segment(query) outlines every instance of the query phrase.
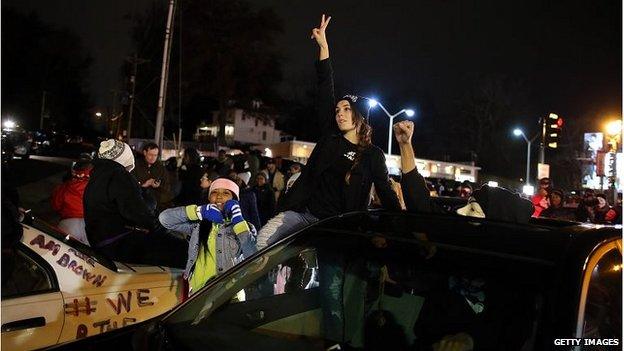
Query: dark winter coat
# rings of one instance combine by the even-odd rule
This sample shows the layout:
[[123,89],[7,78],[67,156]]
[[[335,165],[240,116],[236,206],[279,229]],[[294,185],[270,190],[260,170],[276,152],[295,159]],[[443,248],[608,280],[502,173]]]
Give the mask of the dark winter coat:
[[179,206],[183,206],[201,203],[201,196],[202,190],[200,186],[200,180],[204,173],[200,165],[187,165],[185,169],[180,168],[178,172],[179,178],[181,185],[180,193],[174,202]]
[[145,182],[151,178],[160,181],[160,186],[157,188],[144,188],[143,190],[153,197],[157,204],[158,211],[161,211],[169,206],[172,200],[171,187],[168,173],[164,166],[160,161],[156,161],[151,167],[147,162],[144,157],[138,157],[135,161],[135,167],[132,172],[133,175],[137,180],[141,184]]
[[255,195],[257,202],[257,207],[259,214],[261,226],[265,225],[269,219],[273,217],[275,213],[275,198],[273,189],[268,183],[261,187],[257,185],[251,188]]
[[243,216],[249,223],[253,224],[254,227],[259,229],[262,226],[258,208],[256,196],[252,189],[248,187],[240,189],[240,197],[239,202]]
[[[334,119],[336,102],[334,95],[333,70],[329,58],[316,63],[319,94],[317,103],[319,120],[323,122],[325,131],[330,132],[317,143],[300,177],[290,190],[281,198],[277,208],[279,212],[290,210],[299,211],[304,211],[312,193],[317,188],[319,180],[323,174],[341,155],[336,152],[340,141],[343,137],[337,127]],[[385,157],[381,149],[372,145],[363,151],[359,163],[351,173],[349,184],[345,184],[345,205],[344,212],[368,209],[372,184],[374,185],[384,208],[392,210],[402,210],[399,201],[389,182],[387,167],[385,163]]]
[[132,227],[139,227],[151,231],[159,227],[157,218],[151,214],[141,195],[141,191],[137,181],[125,168],[115,161],[103,159],[94,160],[94,166],[84,194],[84,213],[87,236],[90,244],[95,247],[99,246],[103,241],[118,237],[122,234],[130,232]]

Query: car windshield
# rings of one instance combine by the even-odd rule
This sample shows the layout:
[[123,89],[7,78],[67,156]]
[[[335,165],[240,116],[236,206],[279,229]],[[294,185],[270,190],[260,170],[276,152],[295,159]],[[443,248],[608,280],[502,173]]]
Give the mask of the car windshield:
[[444,338],[455,338],[462,342],[473,343],[476,349],[518,349],[535,339],[535,327],[540,319],[546,290],[552,284],[553,264],[546,260],[454,245],[444,242],[442,233],[434,232],[407,231],[399,236],[391,233],[323,228],[312,228],[297,237],[274,247],[218,279],[164,320],[169,342],[181,349],[200,349],[216,345],[222,350],[238,349],[275,350],[325,349],[337,344],[342,348],[365,349],[386,349],[389,344],[394,349],[430,349]]

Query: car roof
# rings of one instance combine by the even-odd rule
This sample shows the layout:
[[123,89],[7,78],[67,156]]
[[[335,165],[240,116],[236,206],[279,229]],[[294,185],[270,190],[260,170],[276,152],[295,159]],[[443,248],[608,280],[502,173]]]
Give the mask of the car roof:
[[46,234],[63,243],[92,258],[103,266],[113,271],[117,272],[118,268],[114,262],[91,247],[86,245],[62,232],[58,229],[41,220],[31,216],[26,216],[23,223],[41,232]]
[[465,217],[457,215],[402,212],[392,212],[381,210],[370,210],[345,214],[323,220],[308,228],[344,234],[365,233],[372,235],[380,235],[401,240],[414,240],[414,232],[427,234],[430,241],[461,248],[554,262],[561,260],[563,256],[572,255],[581,261],[600,243],[621,237],[621,226],[606,226],[542,219],[531,219],[529,223],[514,223],[490,220],[486,218]]

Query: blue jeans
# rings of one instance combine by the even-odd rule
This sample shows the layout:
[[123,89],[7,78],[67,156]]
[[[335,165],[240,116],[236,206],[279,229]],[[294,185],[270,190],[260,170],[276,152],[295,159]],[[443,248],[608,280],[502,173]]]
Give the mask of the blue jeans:
[[257,246],[258,250],[270,245],[305,227],[320,220],[317,218],[308,211],[302,212],[286,211],[279,213],[267,222],[258,233],[257,242]]

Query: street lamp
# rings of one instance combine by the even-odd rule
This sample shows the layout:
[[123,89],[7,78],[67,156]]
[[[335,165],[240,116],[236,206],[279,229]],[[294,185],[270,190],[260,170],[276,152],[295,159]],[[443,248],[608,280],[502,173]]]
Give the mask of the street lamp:
[[374,99],[367,99],[368,101],[368,106],[366,118],[368,123],[369,118],[370,114],[370,110],[378,105],[378,102]]
[[393,122],[394,118],[398,116],[404,112],[409,118],[415,115],[415,111],[411,109],[403,109],[398,112],[394,114],[390,114],[384,106],[378,101],[374,99],[370,98],[364,98],[368,100],[369,110],[374,107],[379,106],[385,113],[389,118],[388,141],[388,154],[391,155],[392,153],[392,130]]
[[619,135],[622,131],[622,121],[620,120],[610,121],[606,126],[606,130],[608,135],[613,136]]
[[14,121],[10,120],[6,120],[3,124],[4,127],[8,129],[12,129],[16,127],[16,123]]
[[513,130],[513,134],[516,136],[522,136],[527,143],[527,151],[526,172],[526,186],[529,186],[530,172],[530,158],[531,146],[532,140],[529,140],[521,129],[517,128]]

